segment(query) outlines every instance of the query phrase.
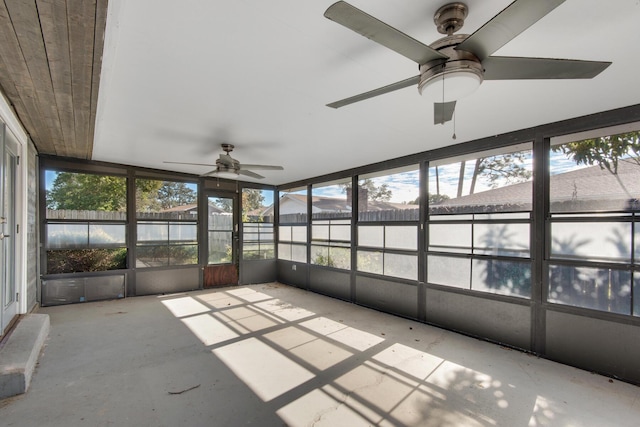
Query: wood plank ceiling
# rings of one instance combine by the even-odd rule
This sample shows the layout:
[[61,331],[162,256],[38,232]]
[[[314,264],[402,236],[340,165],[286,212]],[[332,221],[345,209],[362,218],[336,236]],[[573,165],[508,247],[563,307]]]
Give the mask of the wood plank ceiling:
[[93,140],[107,11],[108,0],[1,0],[0,5],[0,89],[9,100],[40,154],[90,159],[92,154]]

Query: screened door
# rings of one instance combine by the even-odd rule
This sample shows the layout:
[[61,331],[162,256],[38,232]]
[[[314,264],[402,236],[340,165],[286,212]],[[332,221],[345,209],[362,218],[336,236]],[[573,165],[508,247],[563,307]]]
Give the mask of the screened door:
[[207,243],[207,265],[204,270],[203,284],[205,288],[229,285],[236,285],[238,281],[238,264],[237,260],[238,242],[237,197],[233,195],[227,195],[212,193],[207,195],[207,231],[206,235]]

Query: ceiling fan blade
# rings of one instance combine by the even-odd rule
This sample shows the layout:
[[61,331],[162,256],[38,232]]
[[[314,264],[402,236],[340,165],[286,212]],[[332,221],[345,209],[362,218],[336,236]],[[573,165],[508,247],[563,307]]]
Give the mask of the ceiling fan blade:
[[482,63],[484,70],[484,80],[491,80],[543,79],[589,79],[596,76],[609,66],[611,62],[588,61],[564,59],[536,58],[520,57],[488,57]]
[[410,59],[419,64],[423,64],[429,61],[437,59],[448,59],[448,57],[370,15],[351,5],[343,1],[338,1],[327,9],[324,14],[325,17],[354,31],[359,34],[380,44]]
[[264,179],[265,177],[254,172],[246,170],[239,170],[236,172],[240,175],[243,175],[259,179]]
[[180,162],[169,161],[165,161],[162,163],[171,164],[180,164],[187,165],[206,166],[217,166],[214,164],[204,164],[198,163]]
[[333,108],[338,108],[357,102],[407,87],[418,84],[420,80],[420,75],[398,82],[367,92],[328,104],[326,106]]
[[457,46],[456,49],[472,52],[482,61],[539,20],[565,1],[566,0],[516,0],[471,35],[464,41]]
[[206,176],[210,176],[218,173],[219,172],[218,168],[212,170],[200,175],[200,176],[204,177]]
[[450,101],[452,102],[440,103],[434,103],[434,124],[443,124],[446,122],[451,120],[455,109],[456,101]]
[[283,170],[285,169],[281,166],[267,165],[247,164],[240,164],[239,166],[239,170]]

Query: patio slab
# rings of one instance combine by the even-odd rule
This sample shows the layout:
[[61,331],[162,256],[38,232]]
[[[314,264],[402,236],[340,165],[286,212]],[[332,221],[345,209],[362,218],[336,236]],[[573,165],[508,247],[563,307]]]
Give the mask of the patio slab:
[[45,308],[40,311],[51,316],[51,333],[27,394],[0,401],[0,417],[4,425],[93,426],[124,425],[149,426],[390,426],[636,426],[640,415],[640,388],[635,386],[420,323],[368,309],[278,283],[265,284]]

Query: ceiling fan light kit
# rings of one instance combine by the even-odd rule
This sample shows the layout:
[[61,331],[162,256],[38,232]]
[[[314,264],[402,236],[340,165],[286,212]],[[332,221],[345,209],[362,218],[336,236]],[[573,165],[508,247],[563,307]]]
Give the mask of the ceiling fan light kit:
[[337,108],[417,84],[419,93],[434,103],[434,124],[440,124],[451,120],[454,114],[456,100],[472,94],[484,80],[561,79],[584,79],[593,78],[607,68],[612,62],[523,57],[500,57],[491,55],[565,1],[561,0],[516,0],[470,35],[454,33],[461,29],[468,14],[468,7],[462,2],[449,3],[439,8],[434,15],[434,22],[438,31],[446,36],[429,45],[416,40],[372,16],[343,1],[336,2],[325,11],[325,17],[416,62],[419,66],[420,74],[392,84],[328,104],[331,108]]

